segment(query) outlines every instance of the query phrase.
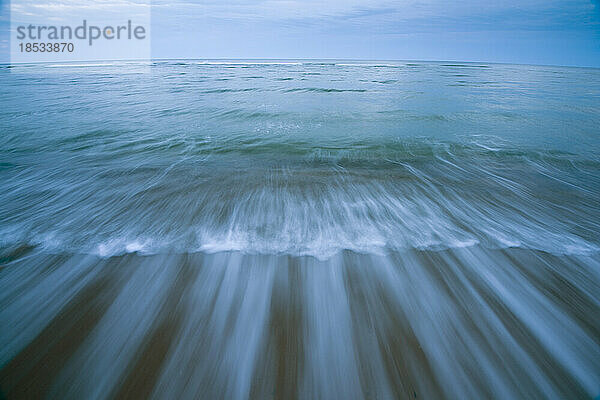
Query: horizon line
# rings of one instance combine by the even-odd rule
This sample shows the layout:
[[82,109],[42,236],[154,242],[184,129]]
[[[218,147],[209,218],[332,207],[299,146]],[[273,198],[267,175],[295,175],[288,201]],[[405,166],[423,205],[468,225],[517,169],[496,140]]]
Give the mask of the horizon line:
[[541,64],[522,63],[514,62],[484,61],[469,61],[454,59],[438,60],[400,59],[355,58],[274,58],[270,57],[266,58],[230,58],[224,57],[210,58],[188,57],[153,57],[148,59],[116,59],[94,60],[66,60],[44,61],[18,62],[4,61],[0,62],[0,65],[33,65],[59,63],[97,63],[120,62],[147,62],[177,60],[197,61],[201,60],[210,61],[348,61],[355,62],[366,61],[381,62],[430,63],[450,63],[475,64],[512,65],[519,66],[559,67],[568,68],[577,68],[600,69],[600,66],[582,65]]

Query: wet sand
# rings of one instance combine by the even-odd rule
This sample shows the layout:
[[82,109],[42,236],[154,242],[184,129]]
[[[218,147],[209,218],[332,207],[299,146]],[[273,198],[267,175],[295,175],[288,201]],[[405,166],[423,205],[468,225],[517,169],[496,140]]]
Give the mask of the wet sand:
[[212,399],[314,399],[553,398],[572,399],[592,398],[600,393],[600,256],[555,256],[544,252],[519,249],[493,250],[474,246],[440,251],[391,251],[381,256],[343,251],[327,260],[283,255],[251,255],[234,252],[143,256],[135,254],[106,258],[69,254],[51,255],[28,247],[4,254],[0,273],[0,386],[7,399],[197,398]]

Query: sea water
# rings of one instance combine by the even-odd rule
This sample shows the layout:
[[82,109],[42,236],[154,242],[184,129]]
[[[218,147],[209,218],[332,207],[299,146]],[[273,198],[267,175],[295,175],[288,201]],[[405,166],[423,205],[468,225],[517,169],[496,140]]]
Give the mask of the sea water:
[[45,396],[53,398],[153,397],[158,398],[591,398],[600,394],[600,69],[470,63],[371,61],[164,60],[146,63],[2,65],[0,77],[0,389],[8,396]]

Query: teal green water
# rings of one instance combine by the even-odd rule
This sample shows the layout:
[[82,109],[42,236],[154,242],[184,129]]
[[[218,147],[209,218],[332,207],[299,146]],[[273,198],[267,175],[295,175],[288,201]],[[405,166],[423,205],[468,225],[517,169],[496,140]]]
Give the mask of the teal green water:
[[466,63],[255,61],[170,61],[141,64],[22,65],[0,68],[0,388],[8,398],[359,399],[469,399],[594,398],[600,394],[600,69]]

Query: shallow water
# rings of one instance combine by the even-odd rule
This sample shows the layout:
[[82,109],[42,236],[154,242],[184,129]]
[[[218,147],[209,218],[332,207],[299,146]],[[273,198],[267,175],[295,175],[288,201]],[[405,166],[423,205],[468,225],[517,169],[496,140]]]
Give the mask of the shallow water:
[[0,339],[0,387],[8,398],[147,398],[591,398],[600,394],[600,131],[600,70],[487,64],[375,62],[222,62],[164,61],[148,65],[116,64],[100,66],[26,65],[0,69]]

